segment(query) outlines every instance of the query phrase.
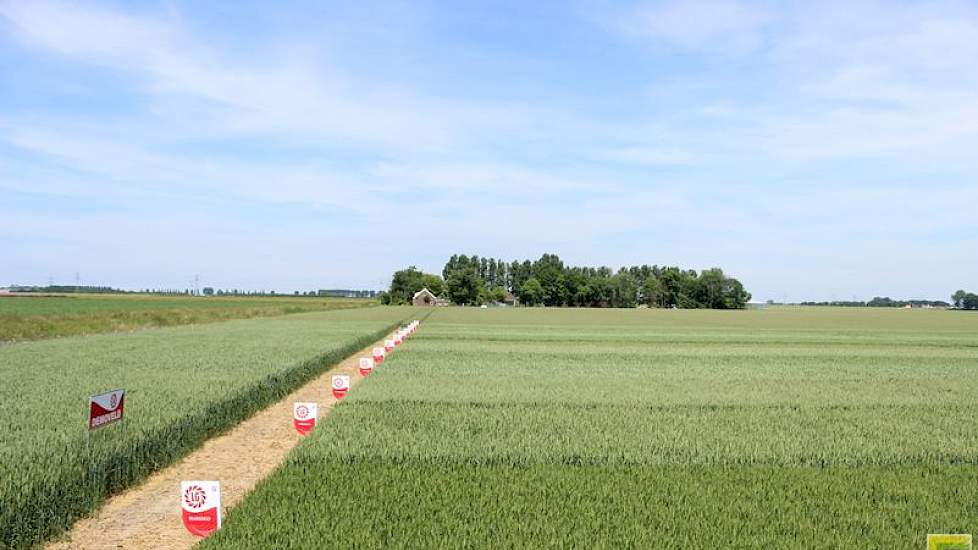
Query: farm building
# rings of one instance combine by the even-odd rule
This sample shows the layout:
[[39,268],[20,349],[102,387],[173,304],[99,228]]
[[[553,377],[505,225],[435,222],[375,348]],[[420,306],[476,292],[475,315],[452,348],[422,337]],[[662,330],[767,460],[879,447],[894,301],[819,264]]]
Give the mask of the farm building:
[[426,306],[431,307],[448,305],[450,301],[435,296],[431,291],[426,288],[424,288],[413,295],[412,304],[415,306]]

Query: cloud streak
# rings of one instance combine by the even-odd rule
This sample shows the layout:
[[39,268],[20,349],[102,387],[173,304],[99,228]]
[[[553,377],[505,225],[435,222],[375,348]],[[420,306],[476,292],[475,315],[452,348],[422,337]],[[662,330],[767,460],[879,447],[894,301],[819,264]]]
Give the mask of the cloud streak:
[[[907,255],[926,265],[961,255],[976,227],[966,206],[978,198],[973,153],[978,147],[977,11],[967,3],[933,2],[900,7],[866,2],[825,5],[733,1],[594,4],[573,13],[549,7],[553,20],[492,19],[418,4],[302,13],[297,9],[209,12],[212,7],[180,2],[143,6],[39,1],[0,3],[0,71],[17,70],[17,86],[0,91],[0,208],[1,228],[19,240],[0,252],[0,283],[44,280],[50,273],[94,272],[108,285],[171,286],[204,267],[220,286],[382,286],[389,271],[411,263],[438,271],[443,258],[457,251],[518,258],[553,250],[578,263],[679,263],[700,268],[720,265],[744,279],[757,297],[825,298],[847,284],[832,278],[863,274],[848,285],[869,293],[880,269]],[[978,267],[955,263],[935,278],[923,267],[894,278],[893,294],[928,292],[932,298],[978,277]],[[399,16],[396,36],[371,26],[385,9]]]

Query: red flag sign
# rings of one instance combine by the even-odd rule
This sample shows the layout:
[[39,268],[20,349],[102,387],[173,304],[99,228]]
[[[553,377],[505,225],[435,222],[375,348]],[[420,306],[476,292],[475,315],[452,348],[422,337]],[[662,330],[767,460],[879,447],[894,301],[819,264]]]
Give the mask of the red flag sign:
[[123,420],[124,410],[124,406],[125,390],[121,389],[90,396],[89,407],[88,429],[89,431],[109,425]]
[[181,486],[181,503],[183,524],[188,531],[196,536],[205,537],[221,527],[221,495],[219,481],[182,481]]
[[317,422],[317,404],[309,402],[302,403],[296,402],[293,409],[293,423],[295,428],[300,435],[305,435],[315,427]]
[[332,392],[335,398],[342,399],[347,393],[350,387],[350,375],[332,375]]
[[361,375],[365,377],[370,374],[374,366],[374,361],[370,358],[359,358],[359,371]]

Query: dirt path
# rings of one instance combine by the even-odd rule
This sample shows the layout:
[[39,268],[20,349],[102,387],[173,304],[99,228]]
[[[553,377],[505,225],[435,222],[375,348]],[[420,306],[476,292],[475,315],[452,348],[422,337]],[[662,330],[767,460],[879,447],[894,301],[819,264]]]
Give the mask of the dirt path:
[[371,348],[384,345],[382,341],[349,357],[316,379],[236,426],[226,434],[212,439],[180,461],[154,474],[141,484],[110,498],[100,507],[95,516],[78,521],[64,537],[47,545],[47,549],[190,549],[199,539],[185,531],[181,521],[179,493],[181,481],[196,479],[221,481],[222,503],[225,508],[233,506],[261,480],[275,469],[301,438],[292,426],[292,409],[294,401],[309,401],[318,403],[320,417],[329,412],[337,401],[331,394],[330,377],[334,374],[351,374],[351,386],[363,380],[358,371],[358,357],[371,357]]

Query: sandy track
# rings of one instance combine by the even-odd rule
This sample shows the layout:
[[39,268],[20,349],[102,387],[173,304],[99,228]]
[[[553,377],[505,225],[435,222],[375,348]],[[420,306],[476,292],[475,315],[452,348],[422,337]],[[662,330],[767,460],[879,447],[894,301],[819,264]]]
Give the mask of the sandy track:
[[292,409],[294,401],[309,401],[319,403],[319,417],[329,412],[337,401],[331,394],[330,377],[334,374],[350,374],[352,387],[360,381],[357,358],[371,356],[372,347],[384,345],[382,341],[349,357],[319,377],[231,429],[228,433],[208,440],[204,445],[177,463],[155,473],[141,484],[109,498],[98,510],[95,516],[78,521],[65,536],[46,545],[47,549],[189,549],[200,539],[188,533],[181,524],[180,499],[180,481],[196,479],[221,481],[222,503],[225,508],[233,506],[281,463],[285,456],[302,438],[292,426]]

